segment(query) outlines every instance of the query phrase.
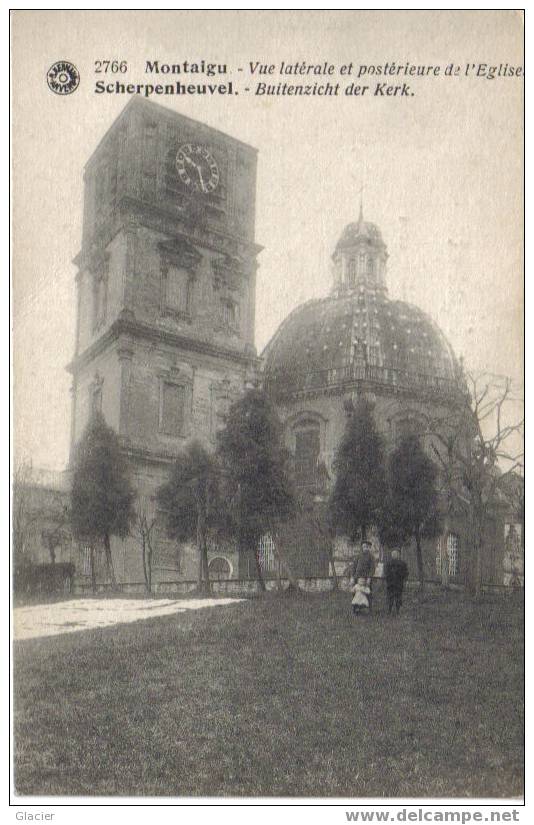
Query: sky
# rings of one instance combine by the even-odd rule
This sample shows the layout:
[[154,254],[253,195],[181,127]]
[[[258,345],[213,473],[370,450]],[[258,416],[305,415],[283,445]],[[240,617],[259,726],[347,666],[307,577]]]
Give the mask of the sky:
[[[390,297],[415,303],[435,319],[468,369],[510,376],[519,388],[523,372],[523,90],[521,78],[463,75],[465,64],[522,65],[523,23],[519,12],[509,11],[381,12],[194,12],[16,11],[12,20],[12,285],[14,442],[15,462],[30,458],[35,466],[61,470],[67,463],[70,419],[70,378],[64,368],[73,355],[75,315],[73,259],[81,247],[84,163],[130,98],[95,94],[95,60],[116,59],[128,61],[127,83],[153,82],[144,72],[146,60],[174,63],[201,60],[226,64],[240,95],[211,97],[160,97],[151,99],[232,135],[258,149],[256,240],[262,247],[257,288],[256,346],[260,353],[285,316],[302,301],[328,294],[331,285],[330,256],[345,225],[357,219],[362,186],[365,218],[379,225],[389,252],[388,281]],[[378,79],[334,78],[344,86],[350,81],[371,86],[366,96],[266,97],[243,91],[256,85],[248,70],[250,61],[279,65],[280,61],[376,66],[389,62],[442,66],[440,77],[400,78],[409,82],[414,97],[372,95]],[[72,60],[80,72],[81,86],[70,96],[53,95],[46,85],[46,71],[58,59]],[[463,67],[459,77],[442,75],[450,63]],[[295,79],[275,76],[270,82]]]

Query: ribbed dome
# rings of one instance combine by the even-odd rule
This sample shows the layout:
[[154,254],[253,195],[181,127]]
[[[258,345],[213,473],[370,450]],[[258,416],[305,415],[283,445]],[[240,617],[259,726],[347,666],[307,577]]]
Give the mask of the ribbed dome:
[[457,386],[458,366],[451,347],[435,323],[417,307],[400,301],[391,301],[384,295],[361,287],[360,290],[308,302],[294,310],[282,324],[264,352],[264,367],[266,384],[280,395],[308,388],[337,385],[362,380],[402,387],[433,389],[452,393]]

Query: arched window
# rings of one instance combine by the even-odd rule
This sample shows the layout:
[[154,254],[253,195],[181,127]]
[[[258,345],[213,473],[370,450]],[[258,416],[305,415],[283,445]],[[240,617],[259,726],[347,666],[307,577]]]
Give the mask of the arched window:
[[427,429],[427,424],[423,416],[420,418],[416,415],[406,414],[395,421],[395,439],[397,444],[403,439],[409,436],[415,436],[419,438],[424,447],[424,439]]
[[316,422],[312,420],[300,422],[295,429],[294,433],[295,439],[295,481],[298,486],[311,486],[315,484],[320,450],[320,425]]

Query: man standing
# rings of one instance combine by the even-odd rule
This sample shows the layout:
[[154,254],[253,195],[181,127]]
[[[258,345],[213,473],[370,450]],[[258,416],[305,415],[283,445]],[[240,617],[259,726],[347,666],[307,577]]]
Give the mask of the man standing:
[[395,550],[391,553],[391,559],[386,563],[384,573],[387,589],[388,613],[391,613],[394,605],[398,615],[402,602],[402,595],[405,581],[408,575],[408,569],[406,564],[400,557],[399,551]]

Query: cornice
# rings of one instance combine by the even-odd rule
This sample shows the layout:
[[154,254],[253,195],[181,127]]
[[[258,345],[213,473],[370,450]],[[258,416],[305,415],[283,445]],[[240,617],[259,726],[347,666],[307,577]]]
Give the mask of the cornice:
[[155,328],[148,324],[136,320],[125,313],[115,321],[103,335],[69,363],[66,367],[67,371],[74,375],[82,368],[89,363],[122,335],[131,335],[130,343],[136,339],[140,339],[156,343],[167,344],[189,351],[211,356],[217,359],[226,359],[246,366],[259,365],[260,361],[256,354],[242,352],[204,341],[186,337],[169,331]]
[[454,409],[463,403],[460,398],[453,398],[449,395],[422,389],[413,389],[387,384],[376,383],[364,380],[357,380],[332,386],[297,390],[277,393],[275,388],[273,395],[277,402],[285,405],[302,400],[345,395],[349,392],[356,390],[362,393],[373,393],[384,397],[399,396],[419,401],[439,403]]
[[196,246],[202,246],[219,253],[234,255],[243,252],[246,256],[255,258],[264,247],[239,235],[231,234],[211,225],[194,227],[187,223],[187,217],[179,214],[171,214],[168,209],[125,195],[118,200],[115,207],[115,217],[106,230],[97,237],[93,237],[90,244],[86,244],[74,258],[73,263],[82,269],[93,258],[97,249],[107,247],[120,230],[137,226],[148,228],[174,239],[185,241]]

